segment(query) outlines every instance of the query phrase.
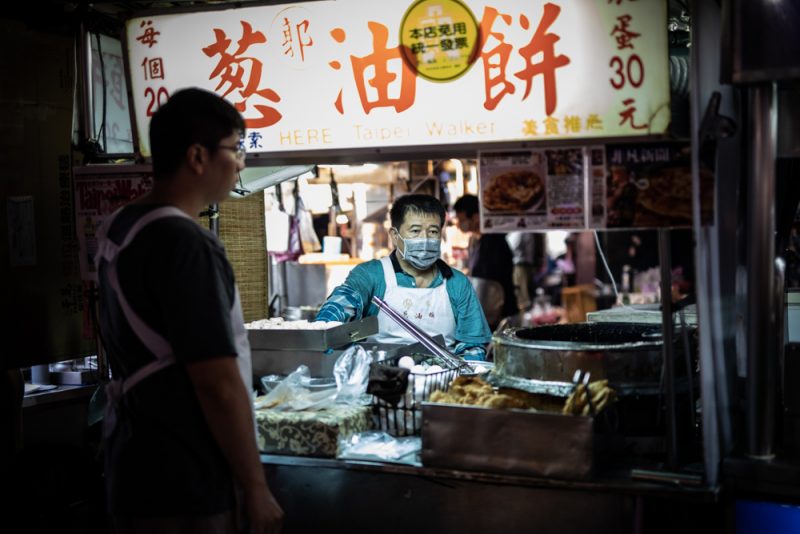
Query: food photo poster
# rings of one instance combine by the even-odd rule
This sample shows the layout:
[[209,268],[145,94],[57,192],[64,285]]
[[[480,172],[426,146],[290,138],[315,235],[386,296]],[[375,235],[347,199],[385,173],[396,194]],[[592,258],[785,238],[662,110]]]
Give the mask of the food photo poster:
[[[661,142],[642,144],[615,144],[568,148],[551,148],[480,152],[479,157],[479,192],[481,211],[481,231],[487,233],[503,233],[513,231],[654,228],[683,228],[692,226],[692,181],[690,145],[679,142]],[[700,188],[701,214],[703,221],[711,220],[714,186],[713,173],[708,169],[700,168]]]

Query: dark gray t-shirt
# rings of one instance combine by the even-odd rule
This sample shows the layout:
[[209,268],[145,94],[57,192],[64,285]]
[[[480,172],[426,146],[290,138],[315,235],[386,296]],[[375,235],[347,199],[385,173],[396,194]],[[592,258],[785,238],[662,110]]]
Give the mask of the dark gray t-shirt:
[[[230,508],[232,481],[230,470],[209,429],[183,363],[219,357],[235,357],[236,349],[230,319],[235,292],[233,273],[222,245],[214,235],[191,220],[179,216],[156,220],[143,228],[129,246],[120,253],[117,264],[119,283],[130,305],[144,321],[170,343],[178,363],[143,380],[125,396],[116,433],[107,443],[107,478],[109,485],[110,509],[112,513],[145,516],[176,515],[210,515]],[[100,267],[101,331],[115,377],[126,377],[155,358],[131,330],[106,279],[104,265]],[[160,205],[129,205],[117,216],[108,233],[111,240],[119,244],[137,219]]]

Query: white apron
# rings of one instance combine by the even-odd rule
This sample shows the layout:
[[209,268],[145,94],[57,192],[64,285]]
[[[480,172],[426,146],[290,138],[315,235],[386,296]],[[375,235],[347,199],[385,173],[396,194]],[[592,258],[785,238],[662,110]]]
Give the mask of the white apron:
[[[447,347],[452,350],[455,345],[455,333],[456,323],[449,297],[446,288],[446,279],[437,288],[408,288],[398,286],[391,258],[387,256],[381,259],[386,285],[386,291],[383,299],[388,305],[431,336],[443,335]],[[383,343],[405,344],[418,342],[383,311],[378,312],[379,333],[371,338],[374,342]]]
[[[106,273],[110,285],[117,297],[120,306],[133,332],[140,340],[155,356],[156,360],[145,365],[123,380],[113,380],[105,387],[108,403],[104,420],[104,433],[109,436],[116,424],[116,410],[119,400],[133,387],[147,377],[175,363],[173,351],[168,341],[146,324],[130,306],[119,284],[117,273],[117,262],[120,252],[130,244],[142,228],[159,219],[170,217],[181,217],[192,219],[176,207],[168,206],[152,210],[138,220],[129,230],[122,243],[118,245],[106,237],[109,228],[121,209],[117,210],[105,220],[99,231],[99,246],[95,261],[98,272],[101,259],[107,262]],[[248,392],[252,393],[252,367],[250,347],[246,329],[244,325],[238,288],[236,288],[234,301],[231,311],[231,319],[237,353],[237,365]]]

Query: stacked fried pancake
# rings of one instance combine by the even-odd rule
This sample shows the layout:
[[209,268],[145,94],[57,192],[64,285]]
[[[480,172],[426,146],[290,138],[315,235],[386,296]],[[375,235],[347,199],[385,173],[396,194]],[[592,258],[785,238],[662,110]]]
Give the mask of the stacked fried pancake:
[[544,191],[544,185],[542,179],[537,173],[527,170],[515,170],[498,174],[491,178],[489,185],[483,192],[483,204],[486,209],[494,211],[524,211],[535,205],[541,198]]

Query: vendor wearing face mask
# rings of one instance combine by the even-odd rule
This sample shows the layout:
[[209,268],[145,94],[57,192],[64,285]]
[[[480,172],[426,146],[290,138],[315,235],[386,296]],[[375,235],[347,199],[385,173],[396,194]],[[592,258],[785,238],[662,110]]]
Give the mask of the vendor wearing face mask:
[[480,304],[470,282],[461,272],[452,269],[440,258],[442,228],[445,218],[445,210],[437,199],[429,195],[412,194],[401,197],[392,205],[390,237],[396,249],[382,260],[373,260],[356,266],[343,284],[335,289],[317,314],[317,321],[337,321],[346,322],[374,315],[378,316],[379,332],[373,340],[380,343],[412,343],[417,341],[372,303],[372,297],[376,295],[431,336],[442,335],[449,349],[465,359],[481,360],[485,359],[485,347],[492,337]]

